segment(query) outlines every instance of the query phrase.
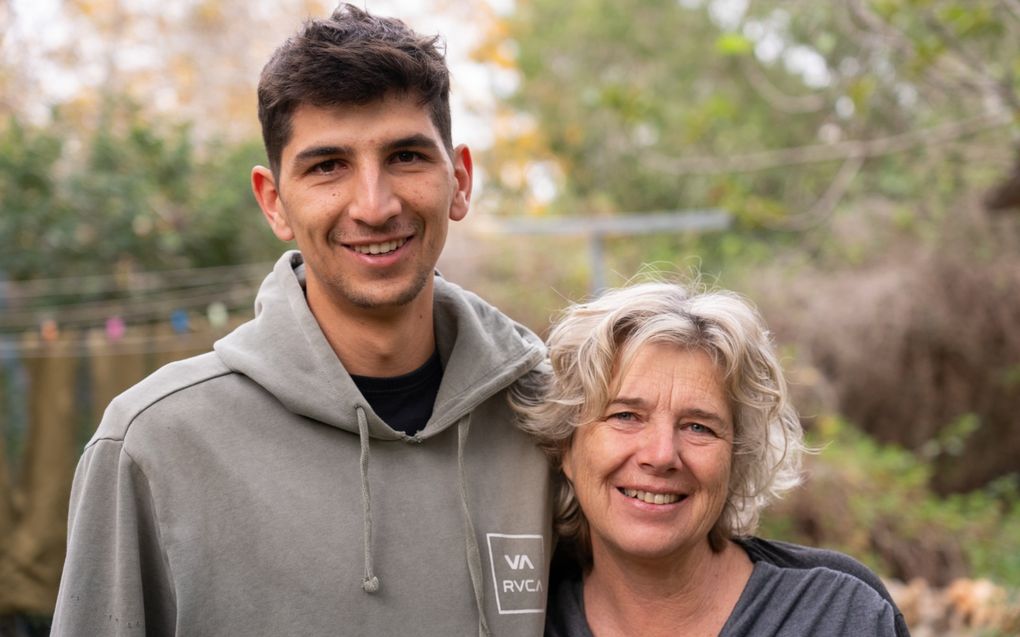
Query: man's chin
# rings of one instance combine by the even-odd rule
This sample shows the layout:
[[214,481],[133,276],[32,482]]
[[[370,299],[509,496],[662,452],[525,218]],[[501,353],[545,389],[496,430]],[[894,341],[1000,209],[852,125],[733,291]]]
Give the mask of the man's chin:
[[410,305],[422,296],[429,281],[429,278],[420,278],[411,284],[394,289],[389,289],[383,284],[374,289],[358,290],[347,289],[341,286],[342,293],[348,304],[363,310],[399,310]]

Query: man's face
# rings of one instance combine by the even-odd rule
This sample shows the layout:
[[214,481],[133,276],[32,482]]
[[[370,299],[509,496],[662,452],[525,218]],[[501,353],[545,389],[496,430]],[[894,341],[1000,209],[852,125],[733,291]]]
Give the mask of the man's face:
[[282,152],[278,179],[265,167],[256,167],[252,173],[253,190],[275,234],[284,241],[296,240],[307,267],[307,293],[311,306],[326,302],[341,311],[390,310],[418,301],[431,303],[432,274],[445,241],[449,220],[460,220],[467,214],[471,191],[472,165],[467,147],[456,148],[451,159],[426,109],[414,95],[391,97],[363,106],[316,107],[302,104],[292,115],[292,136]]

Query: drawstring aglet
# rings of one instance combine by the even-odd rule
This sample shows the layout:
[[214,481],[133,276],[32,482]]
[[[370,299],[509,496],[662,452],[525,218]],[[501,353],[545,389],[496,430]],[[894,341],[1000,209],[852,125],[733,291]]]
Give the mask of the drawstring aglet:
[[378,577],[372,576],[372,577],[363,579],[362,586],[363,590],[367,593],[376,593],[380,588]]

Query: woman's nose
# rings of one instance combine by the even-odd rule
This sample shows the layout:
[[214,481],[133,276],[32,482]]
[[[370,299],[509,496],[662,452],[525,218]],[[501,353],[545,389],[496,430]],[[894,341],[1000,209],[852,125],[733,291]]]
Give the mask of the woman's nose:
[[636,455],[636,459],[642,467],[657,472],[664,472],[677,469],[680,464],[680,458],[676,431],[672,423],[650,423],[645,429],[640,441],[640,447]]

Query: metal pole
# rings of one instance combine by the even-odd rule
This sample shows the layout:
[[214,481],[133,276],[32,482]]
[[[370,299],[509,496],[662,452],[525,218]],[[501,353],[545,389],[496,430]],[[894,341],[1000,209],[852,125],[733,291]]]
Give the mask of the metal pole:
[[593,297],[597,295],[607,287],[605,270],[604,253],[604,235],[598,232],[589,234],[590,281],[590,292]]

